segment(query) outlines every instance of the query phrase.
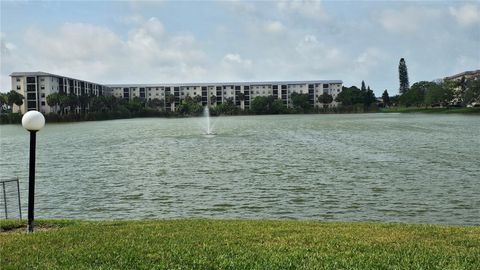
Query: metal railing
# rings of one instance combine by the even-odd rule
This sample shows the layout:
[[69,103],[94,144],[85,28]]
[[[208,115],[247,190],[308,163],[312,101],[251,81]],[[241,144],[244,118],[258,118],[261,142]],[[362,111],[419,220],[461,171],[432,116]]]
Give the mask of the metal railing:
[[[3,204],[4,214],[4,218],[7,219],[9,218],[9,209],[8,202],[12,200],[8,200],[7,195],[14,193],[15,186],[16,184],[16,195],[17,199],[18,209],[19,218],[22,219],[21,205],[20,194],[19,181],[18,177],[12,177],[8,178],[0,178],[0,186],[2,189],[1,194],[4,200],[0,200],[0,204]],[[14,187],[9,189],[10,192],[7,192],[7,188],[9,185]]]

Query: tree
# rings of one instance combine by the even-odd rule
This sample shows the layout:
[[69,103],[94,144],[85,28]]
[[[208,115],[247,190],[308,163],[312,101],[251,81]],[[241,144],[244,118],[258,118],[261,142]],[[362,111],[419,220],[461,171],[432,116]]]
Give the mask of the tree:
[[364,106],[369,107],[370,107],[370,105],[376,102],[376,98],[374,93],[373,90],[370,89],[370,87],[368,87],[366,92],[363,92],[363,102]]
[[73,94],[68,94],[70,95],[64,96],[66,97],[60,100],[64,103],[64,107],[69,107],[69,113],[75,112],[76,109],[79,103],[79,100],[77,96]]
[[202,101],[202,97],[200,95],[196,95],[193,99],[196,103],[200,103]]
[[362,92],[359,88],[355,86],[350,86],[352,87],[343,87],[341,92],[336,97],[335,101],[340,102],[341,102],[343,106],[351,106],[357,104],[363,104],[363,96]]
[[453,89],[446,84],[442,83],[442,84],[431,83],[433,84],[428,84],[424,91],[425,91],[424,100],[424,102],[426,106],[442,106],[448,104],[448,102],[452,99],[453,95]]
[[236,97],[238,99],[241,101],[244,101],[245,99],[245,94],[243,93],[238,93]]
[[366,87],[365,83],[362,79],[361,87],[361,91],[365,91],[364,92],[367,90]]
[[399,101],[402,106],[406,106],[407,107],[412,106],[416,106],[418,107],[426,103],[424,103],[425,92],[429,89],[435,86],[435,82],[421,81],[413,84],[412,87],[399,97]]
[[78,104],[80,107],[83,114],[86,112],[86,108],[88,105],[90,101],[90,97],[87,94],[83,94],[78,97]]
[[387,89],[385,89],[382,95],[382,99],[384,104],[384,106],[388,107],[390,104],[390,99]]
[[5,104],[6,106],[7,102],[7,94],[5,93],[1,93],[0,91],[0,112],[3,111],[4,107]]
[[318,97],[318,102],[322,103],[323,104],[325,108],[329,106],[327,105],[333,102],[333,97],[327,93],[324,93]]
[[216,96],[215,95],[211,95],[210,98],[210,104],[212,105],[216,103]]
[[280,114],[285,113],[287,112],[287,108],[283,102],[282,100],[278,99],[273,99],[273,101],[270,108],[270,113],[275,114]]
[[464,100],[465,104],[470,104],[476,102],[480,102],[480,79],[476,78],[478,79],[471,79],[467,80],[466,85],[465,97]]
[[170,110],[173,111],[174,111],[174,107],[175,97],[173,94],[166,94],[165,96],[165,100],[167,104],[170,104]]
[[164,103],[164,100],[162,99],[155,98],[153,99],[148,100],[147,105],[149,107],[153,109],[159,110],[158,109],[163,107]]
[[311,110],[312,106],[309,101],[309,97],[308,94],[302,94],[294,92],[295,93],[292,93],[290,99],[291,97],[293,107],[303,112],[307,112]]
[[8,105],[12,108],[14,104],[20,107],[22,104],[23,106],[23,102],[24,96],[19,93],[13,90],[12,90],[6,94],[6,100]]
[[258,96],[253,99],[250,108],[255,114],[266,114],[271,113],[271,107],[273,103],[274,99],[273,96],[266,97],[264,96]]
[[407,67],[404,58],[401,58],[400,60],[398,70],[399,68],[399,78],[400,84],[399,93],[402,94],[406,93],[409,89],[409,83]]
[[46,97],[46,101],[47,103],[50,107],[54,107],[54,111],[57,112],[58,112],[58,108],[57,108],[60,103],[60,94],[58,93],[52,93]]

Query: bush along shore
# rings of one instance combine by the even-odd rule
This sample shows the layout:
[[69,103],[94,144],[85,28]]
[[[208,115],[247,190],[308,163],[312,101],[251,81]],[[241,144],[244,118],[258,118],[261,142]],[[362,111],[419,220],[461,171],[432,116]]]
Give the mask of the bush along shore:
[[480,226],[425,225],[349,222],[290,221],[250,220],[199,220],[183,219],[178,220],[110,221],[37,220],[34,234],[26,234],[24,221],[0,220],[0,264],[3,269],[232,269],[480,269]]
[[[121,119],[156,117],[173,117],[177,118],[186,117],[195,117],[203,115],[203,107],[201,111],[189,112],[170,112],[161,110],[147,109],[143,109],[133,112],[127,110],[123,110],[108,112],[94,112],[75,114],[62,114],[52,113],[44,115],[48,123],[63,122],[95,121]],[[245,110],[243,111],[237,108],[230,110],[220,110],[213,108],[210,109],[211,116],[253,115],[260,115],[291,114],[321,114],[344,113],[369,113],[378,112],[377,107],[365,108],[359,105],[360,106],[352,106],[337,108],[316,108],[307,111],[291,108],[280,111],[275,111],[255,112],[251,110]],[[22,115],[18,113],[2,113],[0,116],[0,124],[21,124]]]

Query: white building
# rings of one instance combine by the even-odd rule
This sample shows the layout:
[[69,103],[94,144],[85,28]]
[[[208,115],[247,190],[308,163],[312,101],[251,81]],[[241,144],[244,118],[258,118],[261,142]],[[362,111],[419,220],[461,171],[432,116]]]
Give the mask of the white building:
[[[342,80],[334,80],[294,81],[248,82],[202,83],[156,84],[131,84],[103,85],[57,75],[41,72],[15,72],[10,75],[12,79],[12,89],[16,90],[26,98],[20,109],[22,113],[35,109],[47,114],[54,110],[46,103],[46,98],[49,94],[58,93],[73,94],[79,96],[83,94],[98,96],[103,95],[109,95],[130,100],[134,98],[139,98],[146,101],[156,99],[162,101],[167,111],[173,111],[179,106],[180,102],[188,97],[197,98],[203,106],[208,105],[212,106],[229,101],[243,110],[249,108],[252,101],[258,96],[272,96],[281,100],[287,106],[291,106],[291,93],[308,94],[310,103],[317,107],[335,107],[339,104],[334,101],[330,104],[323,104],[318,101],[318,97],[324,93],[332,94],[333,100],[342,90]],[[19,111],[17,106],[14,110]]]
[[110,89],[104,85],[57,75],[43,72],[14,72],[10,75],[11,77],[12,89],[23,95],[25,99],[23,103],[20,107],[14,105],[13,111],[24,113],[30,110],[37,110],[45,114],[55,111],[46,103],[46,97],[53,93],[58,93],[73,94],[78,96],[82,95],[92,95],[96,96],[103,95],[110,95]]
[[[128,84],[108,85],[112,90],[112,94],[119,98],[132,99],[136,97],[147,100],[155,99],[156,98],[163,101],[167,110],[173,110],[179,105],[181,101],[189,96],[192,98],[198,96],[203,106],[210,104],[212,106],[231,100],[234,104],[242,109],[248,109],[256,96],[272,96],[282,100],[286,106],[291,106],[291,102],[290,97],[292,93],[308,94],[311,104],[322,108],[324,104],[318,102],[318,97],[324,93],[332,94],[333,100],[342,90],[342,81],[338,80],[318,80],[316,81],[283,81],[261,82],[235,82],[213,83],[196,83],[174,84]],[[168,103],[167,95],[174,95],[174,100],[173,104]],[[337,107],[337,102],[333,101],[332,103],[324,106],[331,107]]]

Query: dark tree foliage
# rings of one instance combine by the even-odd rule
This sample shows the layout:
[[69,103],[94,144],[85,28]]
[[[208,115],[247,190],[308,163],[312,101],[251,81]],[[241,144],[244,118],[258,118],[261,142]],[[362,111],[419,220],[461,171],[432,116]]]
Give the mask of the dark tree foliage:
[[411,88],[401,95],[399,99],[400,105],[408,107],[412,106],[416,106],[419,107],[425,104],[424,102],[425,92],[430,88],[434,87],[436,84],[433,82],[424,81],[420,81],[413,84]]
[[304,112],[307,112],[311,110],[312,108],[312,106],[309,101],[309,96],[308,94],[292,93],[290,97],[293,105],[294,109]]
[[476,78],[478,79],[470,79],[466,81],[466,87],[464,99],[464,104],[468,104],[476,102],[476,103],[480,103],[480,78]]
[[14,103],[15,105],[20,106],[23,104],[23,99],[24,99],[23,95],[22,95],[14,90],[10,90],[6,95],[6,103],[11,107],[12,107]]
[[372,90],[365,89],[364,91],[355,86],[349,87],[343,87],[341,92],[336,97],[335,101],[341,102],[342,106],[364,105],[364,107],[368,107],[376,102],[376,98]]
[[376,98],[374,93],[373,90],[369,89],[371,88],[369,86],[367,91],[363,93],[364,98],[363,99],[363,104],[367,107],[368,107],[372,104],[376,102]]
[[385,106],[390,106],[390,99],[387,89],[385,89],[382,95],[382,99]]
[[407,67],[404,58],[401,58],[400,60],[398,70],[399,68],[399,80],[400,84],[399,93],[402,94],[406,93],[409,89],[409,83]]
[[427,106],[443,106],[448,105],[449,101],[452,100],[453,96],[453,89],[449,83],[440,83],[442,84],[432,83],[434,84],[430,84],[425,88],[424,103]]
[[361,87],[361,91],[366,91],[367,90],[366,87],[365,83],[362,79]]
[[350,87],[343,87],[341,92],[337,95],[335,101],[340,102],[341,102],[343,106],[351,106],[357,104],[363,104],[364,99],[362,91],[357,87],[356,86],[352,86]]
[[327,93],[324,93],[318,97],[318,101],[321,103],[325,104],[329,104],[333,102],[333,98],[332,95],[331,95]]
[[252,101],[251,106],[251,111],[256,114],[279,114],[288,112],[286,107],[280,99],[276,99],[272,96],[265,97],[263,96],[258,96]]

